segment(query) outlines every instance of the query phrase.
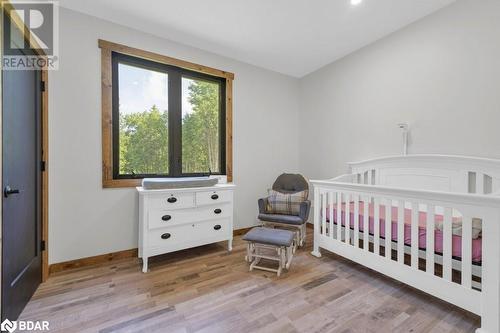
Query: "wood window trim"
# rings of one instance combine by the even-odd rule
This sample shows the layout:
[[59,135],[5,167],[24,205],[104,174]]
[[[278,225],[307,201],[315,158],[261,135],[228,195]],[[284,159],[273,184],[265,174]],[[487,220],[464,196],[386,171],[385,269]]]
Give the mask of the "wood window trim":
[[114,52],[133,56],[202,73],[226,79],[226,94],[225,98],[226,102],[226,140],[225,144],[226,150],[226,174],[228,183],[233,182],[233,177],[232,116],[233,110],[232,103],[233,83],[234,74],[229,72],[170,57],[147,51],[99,39],[97,44],[101,50],[101,115],[102,137],[102,184],[103,188],[112,188],[135,187],[141,185],[142,179],[113,179],[113,163],[112,120],[112,53]]

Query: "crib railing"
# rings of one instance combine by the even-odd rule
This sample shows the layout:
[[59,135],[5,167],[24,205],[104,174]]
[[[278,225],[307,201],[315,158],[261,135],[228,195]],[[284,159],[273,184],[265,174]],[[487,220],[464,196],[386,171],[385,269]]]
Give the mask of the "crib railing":
[[[312,181],[314,188],[314,256],[320,256],[320,248],[324,248],[474,313],[482,316],[482,332],[500,332],[500,198],[495,196],[401,189],[372,185],[373,174],[362,175],[345,175],[329,181]],[[482,262],[473,262],[473,219],[482,220]],[[439,228],[442,241],[441,253],[435,253],[437,223],[443,224]],[[453,234],[453,222],[461,224],[461,232]],[[473,273],[473,269],[482,271],[480,279]],[[420,231],[425,231],[425,239],[420,239]]]
[[[490,175],[476,171],[467,171],[463,173],[463,188],[464,192],[468,193],[481,194],[489,194],[493,193],[500,192],[499,185]],[[363,169],[354,174],[344,175],[347,176],[352,176],[353,180],[352,182],[360,184],[377,185],[377,178],[379,171],[376,169],[370,168],[366,170]]]

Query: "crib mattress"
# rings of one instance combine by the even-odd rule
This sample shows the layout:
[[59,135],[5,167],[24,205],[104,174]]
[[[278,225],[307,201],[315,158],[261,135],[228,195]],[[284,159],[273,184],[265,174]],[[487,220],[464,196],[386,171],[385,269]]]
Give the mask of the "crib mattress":
[[[427,216],[426,212],[419,211],[419,248],[423,250],[426,249],[426,224]],[[412,210],[405,207],[404,222],[404,243],[411,246],[411,220]],[[472,240],[472,261],[477,264],[481,263],[482,257],[482,239],[480,237]],[[456,258],[461,258],[462,254],[462,243],[461,236],[452,234],[452,256]],[[398,211],[398,207],[392,207],[391,222],[391,239],[397,242],[398,228],[397,217]],[[443,254],[443,232],[437,228],[434,232],[435,253]],[[379,217],[380,219],[380,236],[385,239],[385,212],[386,210],[384,205],[379,205],[380,209]],[[374,225],[374,205],[369,203],[369,234],[373,235],[375,230]],[[359,206],[359,230],[363,232],[364,227],[363,223],[364,203],[360,201]],[[354,204],[352,201],[349,208],[350,216],[349,220],[350,228],[354,230]],[[342,204],[341,221],[341,225],[345,227],[345,204]],[[334,224],[337,225],[337,207],[333,206],[333,214]],[[443,215],[435,214],[435,222],[443,221]],[[331,208],[327,207],[326,216],[329,223],[330,209]]]

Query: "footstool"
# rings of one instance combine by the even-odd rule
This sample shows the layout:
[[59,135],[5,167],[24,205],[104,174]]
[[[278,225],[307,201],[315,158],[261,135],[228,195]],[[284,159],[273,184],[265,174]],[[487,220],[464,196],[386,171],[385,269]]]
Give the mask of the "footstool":
[[[249,270],[257,269],[274,272],[276,272],[279,277],[283,268],[289,269],[292,260],[295,237],[295,233],[288,230],[276,229],[261,227],[256,227],[247,232],[246,234],[242,239],[248,242],[247,245],[247,253],[245,260],[251,264]],[[267,268],[269,267],[258,266],[261,259],[266,259],[278,261],[279,265],[277,269]],[[274,251],[277,255],[272,255]]]

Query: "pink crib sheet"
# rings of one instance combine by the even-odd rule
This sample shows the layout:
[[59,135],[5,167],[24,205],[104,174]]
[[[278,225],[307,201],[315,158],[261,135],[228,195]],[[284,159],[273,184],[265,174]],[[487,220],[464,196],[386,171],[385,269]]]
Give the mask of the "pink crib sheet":
[[[419,211],[419,249],[426,249],[426,222],[427,216],[426,212]],[[411,245],[411,218],[412,210],[405,207],[404,226],[404,241],[406,245]],[[480,263],[482,259],[482,238],[472,239],[472,261],[475,263]],[[457,235],[452,235],[452,257],[461,258],[462,252],[462,247],[461,236]],[[392,207],[391,239],[397,242],[397,237],[398,227],[397,223],[398,207]],[[435,237],[434,241],[435,245],[435,253],[443,254],[443,232],[437,229],[434,231]],[[379,205],[380,211],[380,236],[385,239],[385,205]],[[374,235],[374,205],[369,203],[369,234]],[[359,202],[359,230],[363,232],[363,217],[364,209],[363,202]],[[354,230],[354,202],[350,202],[350,228]],[[345,202],[342,205],[341,224],[345,227]],[[333,210],[334,224],[337,224],[337,208],[335,204]],[[443,221],[443,215],[435,214],[435,222]],[[330,208],[327,206],[326,215],[327,220],[329,223],[330,212]],[[382,241],[380,245],[384,245]]]

